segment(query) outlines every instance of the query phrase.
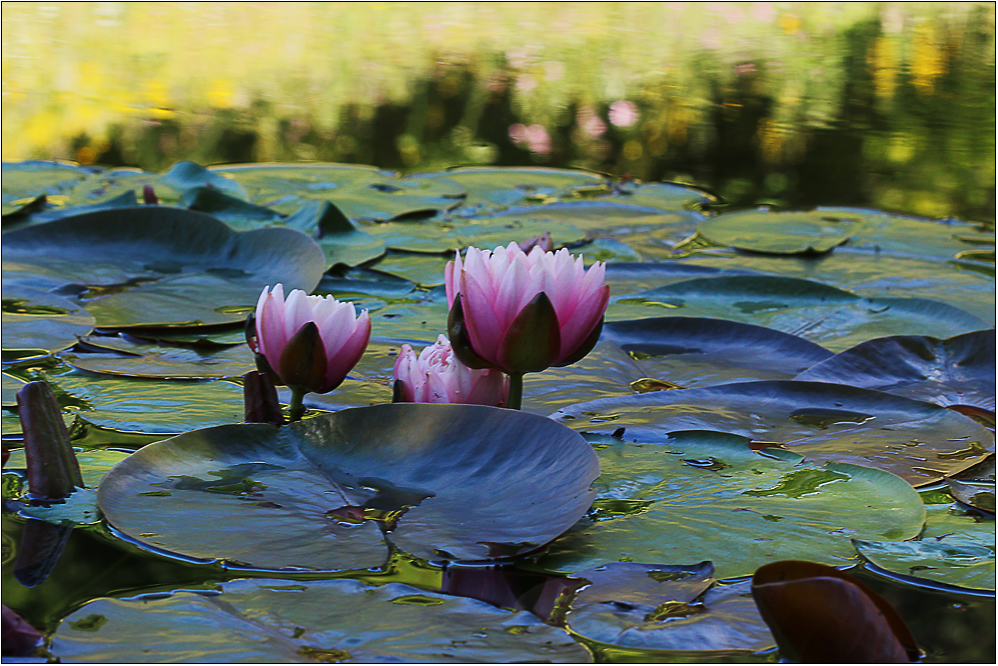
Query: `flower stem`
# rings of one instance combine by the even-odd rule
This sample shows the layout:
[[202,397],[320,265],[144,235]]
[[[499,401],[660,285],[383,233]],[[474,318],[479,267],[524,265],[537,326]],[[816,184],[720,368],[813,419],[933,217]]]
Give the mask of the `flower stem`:
[[509,376],[510,381],[508,402],[507,407],[511,409],[521,410],[523,383],[523,373],[510,373]]
[[303,399],[306,391],[294,388],[291,388],[291,398],[289,408],[289,422],[295,422],[301,419],[305,412],[305,408],[303,404]]

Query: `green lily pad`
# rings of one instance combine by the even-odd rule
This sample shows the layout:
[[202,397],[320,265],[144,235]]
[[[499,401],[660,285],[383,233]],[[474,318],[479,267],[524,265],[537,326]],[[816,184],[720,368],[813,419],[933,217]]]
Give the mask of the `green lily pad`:
[[117,198],[130,192],[136,201],[142,198],[145,186],[152,185],[158,199],[174,202],[179,198],[173,189],[161,187],[155,190],[159,176],[154,173],[135,168],[124,167],[112,169],[93,174],[73,187],[66,195],[65,203],[67,207],[99,203]]
[[1,373],[0,377],[2,377],[2,408],[12,408],[16,409],[17,405],[16,395],[26,382],[20,379],[6,373]]
[[93,330],[95,322],[94,317],[76,303],[47,292],[15,285],[4,286],[2,298],[2,344],[5,361],[9,356],[20,357],[48,354],[72,347],[77,341],[77,337],[87,335]]
[[905,580],[918,579],[974,590],[995,591],[995,547],[965,543],[928,541],[878,541],[854,540],[856,550],[866,559],[878,567],[898,575]]
[[756,324],[800,336],[834,351],[839,351],[873,338],[899,334],[922,335],[945,338],[986,328],[981,319],[946,303],[914,298],[863,298],[849,292],[812,281],[774,276],[725,277],[698,278],[612,300],[616,306],[610,311],[614,320],[666,313],[717,318]]
[[164,185],[171,188],[180,194],[196,188],[209,187],[224,194],[241,199],[247,199],[247,192],[238,181],[214,170],[209,170],[191,161],[183,161],[175,164],[157,179],[157,184]]
[[605,645],[634,650],[698,652],[759,652],[774,649],[775,641],[752,600],[749,581],[720,586],[712,585],[713,566],[708,562],[692,566],[669,566],[619,562],[576,573],[572,577],[585,579],[590,584],[577,593],[566,616],[566,624],[572,631],[589,640],[602,644],[594,647],[598,651]]
[[464,189],[455,183],[446,179],[400,178],[374,167],[338,164],[278,165],[263,164],[259,165],[229,165],[211,168],[212,173],[229,177],[245,187],[250,201],[273,208],[279,212],[293,212],[309,199],[330,200],[351,219],[388,220],[402,216],[421,214],[429,215],[458,206],[464,197]]
[[61,355],[62,360],[72,367],[94,373],[114,376],[159,379],[209,379],[238,377],[256,369],[253,352],[244,344],[206,351],[196,348],[130,342],[121,338],[97,337],[80,340],[105,352],[72,354],[67,352]]
[[876,469],[844,463],[816,464],[791,451],[776,450],[757,452],[750,449],[748,438],[707,431],[684,431],[655,444],[627,442],[596,434],[588,437],[600,456],[602,475],[595,485],[599,493],[589,516],[549,546],[537,565],[561,571],[619,561],[690,561],[707,558],[715,563],[718,579],[748,575],[764,563],[785,559],[805,559],[836,565],[847,564],[854,555],[850,539],[911,538],[921,530],[926,512],[917,492],[899,477]]
[[[960,239],[971,233],[980,241],[976,225],[952,219],[931,220],[867,209],[843,207],[818,207],[815,214],[860,218],[864,224],[849,242],[850,246],[873,249],[880,253],[903,255],[914,255],[924,257],[952,258],[962,251],[974,247]],[[994,244],[993,230],[989,241]]]
[[970,405],[995,411],[995,331],[991,329],[963,334],[944,340],[923,336],[894,336],[870,340],[838,354],[812,367],[797,376],[798,380],[846,384],[859,387],[876,389],[942,405]]
[[575,188],[600,185],[605,181],[605,177],[597,173],[579,170],[525,167],[459,167],[440,172],[414,174],[421,179],[452,181],[465,189],[467,194],[461,208],[474,211],[532,201],[549,201],[571,196]]
[[137,379],[104,377],[75,372],[37,376],[48,381],[58,393],[64,394],[68,406],[64,407],[64,414],[77,416],[90,424],[115,430],[170,435],[198,428],[242,421],[244,416],[242,387],[226,381],[190,381],[150,382]]
[[831,357],[832,353],[818,345],[798,337],[762,327],[723,320],[675,316],[611,322],[604,325],[603,336],[617,345],[633,359],[640,370],[640,377],[655,378],[688,387],[765,379],[791,379],[803,368],[808,368]]
[[5,215],[17,209],[22,200],[43,195],[50,196],[64,193],[77,183],[89,177],[96,169],[66,163],[50,161],[25,161],[23,162],[3,162],[2,167],[2,210]]
[[32,225],[45,223],[71,216],[100,211],[134,207],[139,203],[134,193],[130,190],[122,193],[117,196],[98,203],[81,205],[68,207],[52,208],[38,211],[25,216],[25,221]]
[[15,275],[15,282],[52,288],[60,283],[63,292],[74,293],[102,327],[205,325],[242,321],[253,308],[264,285],[282,282],[287,290],[298,288],[310,292],[318,283],[326,264],[321,251],[311,239],[293,229],[261,229],[237,234],[212,216],[154,205],[84,214],[9,232],[4,235],[4,268]]
[[[387,544],[426,560],[485,560],[506,558],[538,549],[575,523],[592,501],[591,483],[600,472],[597,457],[579,435],[545,418],[512,410],[472,405],[389,404],[325,414],[280,428],[262,424],[233,425],[196,431],[143,447],[103,479],[98,503],[111,524],[143,545],[201,559],[222,559],[269,569],[292,567],[325,570],[359,569],[380,566],[387,556]],[[191,511],[205,518],[192,525]],[[263,534],[252,526],[266,523]]]
[[[76,447],[74,451],[79,464],[85,487],[78,489],[62,501],[40,505],[33,504],[28,497],[22,494],[11,496],[4,494],[7,508],[15,511],[21,515],[52,523],[71,526],[97,523],[102,519],[97,504],[97,496],[96,489],[100,481],[112,467],[127,457],[129,452],[107,449],[86,450]],[[26,470],[24,449],[12,452],[4,468],[4,475]]]
[[349,579],[299,582],[277,579],[236,580],[220,584],[217,591],[179,591],[169,594],[93,600],[66,617],[56,631],[50,651],[66,662],[313,662],[326,663],[431,662],[435,663],[522,662],[577,663],[592,661],[591,655],[564,630],[548,626],[529,613],[505,611],[476,600],[451,597],[393,582],[376,588]]
[[211,187],[195,187],[184,191],[180,203],[183,207],[208,214],[221,220],[237,231],[242,231],[281,221],[284,217],[275,211],[268,208],[252,204],[240,198],[232,196]]
[[823,383],[791,381],[760,381],[737,383],[678,391],[663,391],[583,403],[559,410],[552,417],[578,430],[607,434],[624,427],[626,439],[654,443],[667,442],[671,432],[690,430],[707,430],[737,434],[765,444],[778,444],[806,456],[809,460],[856,463],[889,471],[916,485],[927,484],[972,465],[995,449],[993,433],[967,417],[940,406],[877,391]]
[[309,201],[304,204],[301,209],[284,220],[285,225],[303,232],[315,239],[324,252],[327,267],[342,264],[348,266],[356,266],[376,260],[385,254],[386,248],[381,239],[367,232],[355,228],[342,212],[328,201]]
[[948,478],[947,482],[950,492],[954,498],[967,505],[994,515],[996,506],[995,495],[995,483],[970,481],[966,482]]
[[827,252],[846,242],[860,230],[864,223],[861,217],[847,214],[836,214],[826,211],[775,212],[766,210],[752,210],[724,214],[705,219],[697,226],[697,232],[713,242],[743,250],[776,254],[810,254]]

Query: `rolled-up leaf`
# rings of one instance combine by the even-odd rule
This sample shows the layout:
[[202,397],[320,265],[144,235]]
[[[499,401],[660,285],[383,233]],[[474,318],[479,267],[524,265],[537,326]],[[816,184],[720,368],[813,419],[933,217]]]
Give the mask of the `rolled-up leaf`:
[[69,434],[62,417],[60,408],[50,387],[43,381],[34,381],[26,384],[17,394],[18,413],[23,431],[29,489],[32,495],[40,499],[61,499],[71,494],[76,488],[84,485],[78,463],[70,443]]
[[279,426],[285,423],[276,388],[270,376],[264,372],[255,371],[244,374],[244,399],[245,421],[249,423],[268,423]]
[[800,662],[853,663],[906,663],[918,659],[920,653],[913,637],[902,619],[884,599],[861,582],[835,568],[812,562],[787,560],[765,565],[756,570],[752,580],[752,593],[761,614],[773,633],[783,659]]

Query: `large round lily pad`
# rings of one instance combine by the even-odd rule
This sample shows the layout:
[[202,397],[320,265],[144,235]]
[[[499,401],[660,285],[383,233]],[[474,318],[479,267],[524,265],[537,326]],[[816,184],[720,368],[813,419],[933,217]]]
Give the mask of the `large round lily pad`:
[[943,405],[971,405],[995,411],[995,330],[991,329],[967,333],[944,340],[923,336],[894,336],[870,340],[838,354],[808,369],[798,376],[798,380],[837,383],[880,390]]
[[899,334],[927,335],[944,338],[986,328],[981,319],[949,304],[917,298],[867,298],[817,282],[776,276],[741,276],[692,279],[617,299],[611,312],[614,320],[664,314],[711,317],[761,325],[805,338],[837,352],[873,338]]
[[860,216],[818,211],[776,212],[765,210],[751,210],[724,214],[706,219],[698,225],[697,232],[713,242],[744,250],[777,254],[824,253],[844,243],[864,226]]
[[301,582],[276,579],[235,580],[218,585],[221,591],[188,592],[117,599],[101,598],[88,603],[64,619],[56,631],[50,651],[66,662],[213,662],[218,663],[279,662],[334,663],[425,662],[440,663],[517,662],[575,663],[591,661],[591,655],[564,630],[546,625],[529,613],[504,611],[477,600],[451,597],[393,582],[376,588],[350,579]]
[[147,206],[103,211],[64,218],[50,223],[18,229],[4,234],[4,270],[12,272],[17,283],[50,289],[57,285],[65,293],[74,293],[102,327],[165,325],[203,325],[241,321],[254,306],[263,286],[282,282],[287,290],[297,288],[310,291],[318,284],[326,264],[321,250],[310,238],[292,229],[273,228],[236,233],[214,218],[190,211],[154,206]]
[[[199,559],[224,559],[270,569],[288,567],[335,570],[381,566],[389,544],[426,560],[485,560],[509,557],[538,549],[574,524],[587,510],[595,493],[589,486],[599,474],[598,458],[578,434],[542,417],[493,407],[460,405],[390,404],[339,411],[280,428],[259,424],[234,425],[195,431],[144,447],[105,477],[99,492],[99,503],[111,525],[143,544]],[[203,518],[192,524],[192,511]]]
[[897,476],[876,469],[844,463],[817,464],[787,450],[752,451],[747,438],[706,431],[684,431],[654,444],[626,442],[607,436],[589,436],[600,457],[603,472],[597,484],[599,494],[588,517],[550,545],[537,564],[564,572],[619,561],[656,562],[709,560],[715,563],[718,579],[748,575],[764,563],[784,559],[804,559],[836,565],[848,563],[855,555],[849,537],[872,539],[875,533],[901,539],[916,537],[925,520],[925,510],[917,492]]
[[765,379],[790,379],[799,372],[831,357],[832,353],[817,344],[795,336],[763,327],[724,320],[675,316],[610,322],[604,326],[603,337],[619,346],[633,358],[645,377],[663,380],[686,387]]
[[4,356],[23,357],[60,351],[76,344],[78,336],[88,335],[93,329],[95,321],[92,315],[72,301],[44,291],[15,285],[3,288],[2,305],[2,344]]
[[607,434],[624,426],[627,440],[662,443],[668,441],[669,433],[687,430],[709,430],[740,435],[758,442],[780,444],[817,461],[849,462],[888,470],[919,486],[968,467],[994,449],[993,433],[967,417],[937,405],[872,390],[812,382],[786,381],[757,381],[678,391],[661,391],[618,398],[606,398],[561,409],[552,416],[575,429]]

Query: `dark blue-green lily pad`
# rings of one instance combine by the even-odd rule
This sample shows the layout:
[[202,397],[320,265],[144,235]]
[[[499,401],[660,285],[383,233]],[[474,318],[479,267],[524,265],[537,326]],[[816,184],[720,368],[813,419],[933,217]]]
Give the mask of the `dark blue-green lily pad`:
[[157,179],[157,184],[168,186],[180,194],[196,188],[209,187],[217,191],[236,198],[243,199],[247,198],[247,192],[239,182],[215,170],[209,170],[191,161],[183,161],[175,164]]
[[774,649],[775,642],[752,599],[748,581],[726,585],[713,585],[713,567],[710,562],[689,566],[659,565],[618,562],[575,573],[572,578],[581,578],[589,583],[573,599],[564,621],[572,631],[601,645],[593,646],[598,651],[607,645],[625,649],[678,652],[721,653],[754,653]]
[[917,485],[927,484],[972,465],[995,449],[993,434],[972,419],[937,405],[877,391],[826,383],[791,381],[762,381],[737,383],[678,391],[664,391],[597,400],[562,409],[551,416],[575,429],[608,434],[623,427],[627,441],[666,443],[671,432],[690,430],[708,430],[742,435],[762,444],[779,444],[816,461],[850,462],[890,471]]
[[185,191],[180,199],[180,203],[183,207],[208,214],[221,220],[234,229],[240,231],[257,228],[269,224],[281,221],[284,217],[275,211],[265,207],[252,204],[240,198],[229,195],[212,187],[195,187]]
[[65,353],[61,355],[62,360],[72,367],[94,373],[123,377],[131,377],[155,379],[209,379],[238,377],[256,369],[253,352],[244,344],[212,349],[134,342],[117,337],[94,337],[81,339],[91,353]]
[[95,322],[94,317],[79,305],[69,300],[44,291],[15,285],[4,286],[2,298],[2,346],[5,359],[9,356],[22,357],[47,354],[69,348],[77,342],[77,337],[88,335],[93,329]]
[[308,201],[295,213],[283,221],[285,225],[303,232],[315,239],[325,254],[327,267],[341,264],[352,267],[373,261],[384,255],[387,250],[381,238],[356,228],[342,212],[328,201]]
[[835,351],[846,349],[869,339],[897,334],[948,337],[986,328],[983,320],[949,304],[916,298],[863,298],[853,293],[813,281],[775,276],[739,276],[698,278],[615,299],[612,320],[668,314],[711,317],[761,325],[805,338]]
[[354,580],[294,581],[275,579],[250,579],[220,583],[215,590],[181,591],[119,599],[102,598],[91,601],[65,618],[56,631],[50,651],[66,662],[252,662],[357,663],[412,662],[449,663],[501,662],[579,663],[592,661],[591,655],[564,630],[546,625],[529,613],[501,610],[483,602],[428,592],[395,582],[376,588]]
[[906,580],[916,579],[976,590],[994,591],[996,558],[994,546],[972,544],[952,541],[940,542],[929,540],[899,542],[855,540],[855,547],[864,558],[880,568],[899,575]]
[[157,206],[148,206],[91,213],[4,233],[4,270],[16,283],[73,294],[96,319],[99,327],[112,327],[219,324],[242,321],[253,308],[264,286],[282,282],[286,290],[300,288],[310,292],[318,283],[326,264],[321,250],[310,238],[292,229],[261,229],[238,234],[213,217],[194,212]]
[[995,330],[991,329],[963,334],[943,340],[924,336],[894,336],[870,340],[838,354],[797,375],[799,380],[845,384],[884,391],[946,406],[969,405],[995,411]]
[[[707,559],[715,563],[718,579],[748,575],[764,563],[785,559],[804,559],[837,565],[847,564],[855,554],[849,537],[870,539],[915,537],[922,528],[926,512],[917,492],[901,478],[880,470],[844,463],[817,464],[789,450],[752,451],[748,438],[707,431],[683,431],[649,444],[639,436],[637,444],[627,432],[625,441],[601,435],[587,436],[600,456],[602,474],[596,485],[599,493],[587,518],[546,548],[537,565],[567,572],[617,561],[656,562]],[[702,402],[700,410],[711,410],[710,402]]]
[[810,367],[831,357],[832,353],[818,345],[798,337],[763,327],[722,320],[676,316],[609,322],[604,326],[603,337],[617,345],[633,359],[644,377],[662,380],[688,387],[766,379],[791,379],[802,369]]
[[[573,525],[587,510],[595,493],[589,487],[599,474],[598,458],[579,435],[543,417],[510,410],[470,405],[389,404],[325,414],[280,428],[262,424],[233,425],[196,431],[144,447],[109,473],[102,482],[98,502],[110,524],[144,545],[203,560],[223,560],[269,569],[293,567],[321,570],[359,569],[380,566],[386,560],[388,544],[425,560],[486,560],[506,558],[536,550]],[[203,518],[191,523],[191,511]]]

